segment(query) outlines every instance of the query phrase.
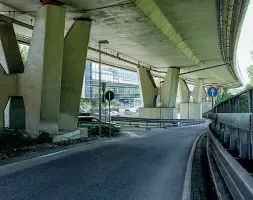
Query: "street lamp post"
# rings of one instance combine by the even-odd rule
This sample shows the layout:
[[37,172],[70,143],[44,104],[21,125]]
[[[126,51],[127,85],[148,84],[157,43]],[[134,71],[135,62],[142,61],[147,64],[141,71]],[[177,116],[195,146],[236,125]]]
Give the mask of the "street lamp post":
[[[160,81],[160,121],[162,118],[162,91],[161,84],[165,81]],[[161,122],[160,124],[160,129],[161,127]]]
[[190,101],[191,91],[188,91],[188,120],[190,117]]
[[102,108],[101,103],[102,105],[101,96],[101,88],[102,90],[101,85],[101,45],[104,44],[108,44],[110,43],[106,40],[100,40],[99,43],[99,136],[102,136],[101,123],[101,106]]

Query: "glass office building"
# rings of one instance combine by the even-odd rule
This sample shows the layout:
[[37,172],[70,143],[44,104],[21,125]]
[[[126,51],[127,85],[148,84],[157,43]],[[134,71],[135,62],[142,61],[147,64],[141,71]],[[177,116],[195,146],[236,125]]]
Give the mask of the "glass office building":
[[[113,91],[115,95],[115,99],[118,100],[120,108],[140,107],[141,105],[138,76],[136,72],[134,72],[105,65],[102,65],[101,70],[101,80],[106,83],[106,91]],[[97,100],[99,96],[98,83],[99,85],[99,64],[92,62],[87,62],[86,64],[84,85],[82,97],[88,99]]]

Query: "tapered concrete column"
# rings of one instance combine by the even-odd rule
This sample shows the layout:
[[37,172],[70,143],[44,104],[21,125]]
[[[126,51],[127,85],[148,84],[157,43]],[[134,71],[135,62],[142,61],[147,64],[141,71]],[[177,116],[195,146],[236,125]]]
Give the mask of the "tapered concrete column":
[[25,109],[24,104],[23,97],[18,96],[14,96],[9,98],[7,105],[4,112],[5,112],[5,126],[6,128],[17,129],[25,129]]
[[156,105],[156,99],[158,92],[158,90],[155,84],[154,80],[150,71],[143,68],[139,68],[138,70],[140,90],[141,95],[144,108],[154,108]]
[[[189,118],[192,119],[201,119],[202,117],[202,98],[204,94],[203,93],[203,86],[204,80],[202,79],[198,79],[198,81],[194,89],[191,93],[193,97],[193,101],[191,104],[189,101],[189,93],[190,93],[185,81],[180,81],[181,95],[181,99],[182,101],[180,105],[180,118],[183,119]],[[188,97],[188,101],[187,99]]]
[[186,80],[180,79],[179,81],[180,91],[181,99],[181,103],[188,103],[189,101],[189,89],[185,81]]
[[5,116],[4,111],[10,96],[18,96],[18,77],[15,75],[7,75],[5,74],[5,70],[0,66],[0,104],[0,127],[5,127],[4,123],[5,119],[4,121]]
[[[8,101],[11,103],[10,97],[15,97],[19,96],[19,83],[18,74],[24,72],[24,67],[22,59],[20,53],[14,30],[12,23],[5,22],[1,21],[0,24],[0,65],[1,63],[0,70],[0,123],[0,127],[10,127],[7,125],[11,123],[13,124],[20,120],[24,120],[24,118],[20,119],[10,117],[10,113],[16,112],[16,107],[8,107],[7,103]],[[24,127],[24,124],[21,126]]]
[[60,112],[59,129],[72,130],[77,128],[78,115],[79,111],[82,88],[84,76],[85,66],[87,54],[89,38],[90,37],[91,21],[90,19],[77,19],[66,36],[64,46],[64,54],[62,74],[61,94],[60,107]]
[[165,75],[164,81],[161,87],[161,95],[162,107],[173,108],[175,108],[176,104],[177,91],[178,87],[179,78],[180,70],[179,68],[171,67],[170,67],[167,72],[166,77]]
[[195,86],[193,92],[192,90],[193,102],[196,103],[201,103],[202,101],[203,93],[203,89],[204,79],[198,79],[197,84]]
[[45,4],[38,9],[36,21],[33,33],[24,75],[21,82],[22,86],[21,88],[24,95],[25,106],[26,110],[26,128],[28,132],[36,134],[41,130],[51,133],[57,133],[58,131],[59,110],[60,104],[61,81],[63,58],[64,37],[65,19],[66,9],[60,6],[55,5]]

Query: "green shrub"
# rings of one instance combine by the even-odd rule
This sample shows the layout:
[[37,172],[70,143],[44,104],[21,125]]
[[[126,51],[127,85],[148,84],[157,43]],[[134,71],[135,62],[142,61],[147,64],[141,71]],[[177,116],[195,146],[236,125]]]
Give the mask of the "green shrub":
[[0,129],[0,149],[18,148],[24,146],[28,146],[34,144],[34,142],[33,138],[28,135],[24,130],[23,130],[5,129]]
[[[89,137],[95,136],[99,136],[99,125],[97,124],[93,125],[87,125]],[[108,137],[109,135],[109,125],[103,125],[103,123],[101,129],[102,137]],[[120,133],[120,128],[117,127],[113,125],[111,127],[111,136],[118,136]]]
[[48,143],[52,143],[53,142],[53,138],[49,133],[42,131],[40,131],[40,133],[38,137],[36,139],[36,143],[39,144]]

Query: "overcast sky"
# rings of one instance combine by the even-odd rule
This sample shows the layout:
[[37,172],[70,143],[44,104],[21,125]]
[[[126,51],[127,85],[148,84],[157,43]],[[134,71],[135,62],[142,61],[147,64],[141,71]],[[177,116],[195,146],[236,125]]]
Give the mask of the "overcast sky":
[[253,65],[253,60],[251,60],[250,50],[253,50],[253,5],[252,0],[251,3],[249,5],[248,10],[246,14],[245,19],[243,23],[240,38],[238,43],[237,56],[238,62],[244,79],[244,83],[245,85],[248,81],[248,77],[247,74],[246,69],[248,66]]

